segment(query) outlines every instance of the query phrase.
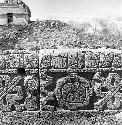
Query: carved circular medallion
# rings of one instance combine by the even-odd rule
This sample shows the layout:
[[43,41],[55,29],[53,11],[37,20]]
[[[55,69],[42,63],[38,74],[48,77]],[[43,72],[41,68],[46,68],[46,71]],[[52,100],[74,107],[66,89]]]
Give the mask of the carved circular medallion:
[[70,76],[62,78],[57,81],[57,85],[55,91],[57,98],[59,102],[60,107],[64,109],[78,109],[76,108],[81,107],[86,106],[89,102],[89,93],[88,95],[89,82],[85,79],[81,77],[77,76]]

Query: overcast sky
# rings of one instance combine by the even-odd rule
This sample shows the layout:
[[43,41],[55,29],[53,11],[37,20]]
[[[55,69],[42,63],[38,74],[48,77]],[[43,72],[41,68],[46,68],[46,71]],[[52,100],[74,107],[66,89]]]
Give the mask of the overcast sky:
[[122,16],[122,0],[22,0],[30,7],[32,14],[31,20],[42,19],[56,17],[65,18],[70,20],[71,19],[78,20],[78,19],[86,17],[86,18],[97,17],[116,16]]

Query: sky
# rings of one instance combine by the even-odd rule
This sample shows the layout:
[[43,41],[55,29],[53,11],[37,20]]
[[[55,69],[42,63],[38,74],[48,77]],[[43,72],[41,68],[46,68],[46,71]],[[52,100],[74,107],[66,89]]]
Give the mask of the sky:
[[46,19],[55,18],[67,20],[79,20],[85,18],[102,17],[122,17],[122,0],[23,0],[23,2],[24,2],[29,6],[32,13],[32,17],[30,18],[33,20],[40,19]]

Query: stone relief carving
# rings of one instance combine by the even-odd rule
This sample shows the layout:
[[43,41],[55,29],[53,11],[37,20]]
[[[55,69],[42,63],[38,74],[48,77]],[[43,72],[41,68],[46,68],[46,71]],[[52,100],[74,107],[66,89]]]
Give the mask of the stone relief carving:
[[5,0],[4,3],[11,4],[17,4],[22,3],[22,0]]

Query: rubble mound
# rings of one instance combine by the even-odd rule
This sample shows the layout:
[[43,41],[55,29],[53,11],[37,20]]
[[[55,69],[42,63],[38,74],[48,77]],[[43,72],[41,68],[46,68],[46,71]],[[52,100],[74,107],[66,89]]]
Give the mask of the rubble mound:
[[68,48],[94,48],[107,47],[120,49],[121,48],[117,45],[119,44],[113,45],[112,42],[113,44],[112,40],[111,43],[109,40],[108,44],[106,44],[108,39],[104,38],[104,36],[102,36],[95,34],[86,32],[83,28],[79,28],[74,26],[70,24],[55,20],[48,20],[40,21],[38,20],[36,21],[31,22],[27,25],[14,25],[4,26],[0,26],[0,48],[1,50],[16,49],[22,50],[25,49],[32,50],[49,49]]

